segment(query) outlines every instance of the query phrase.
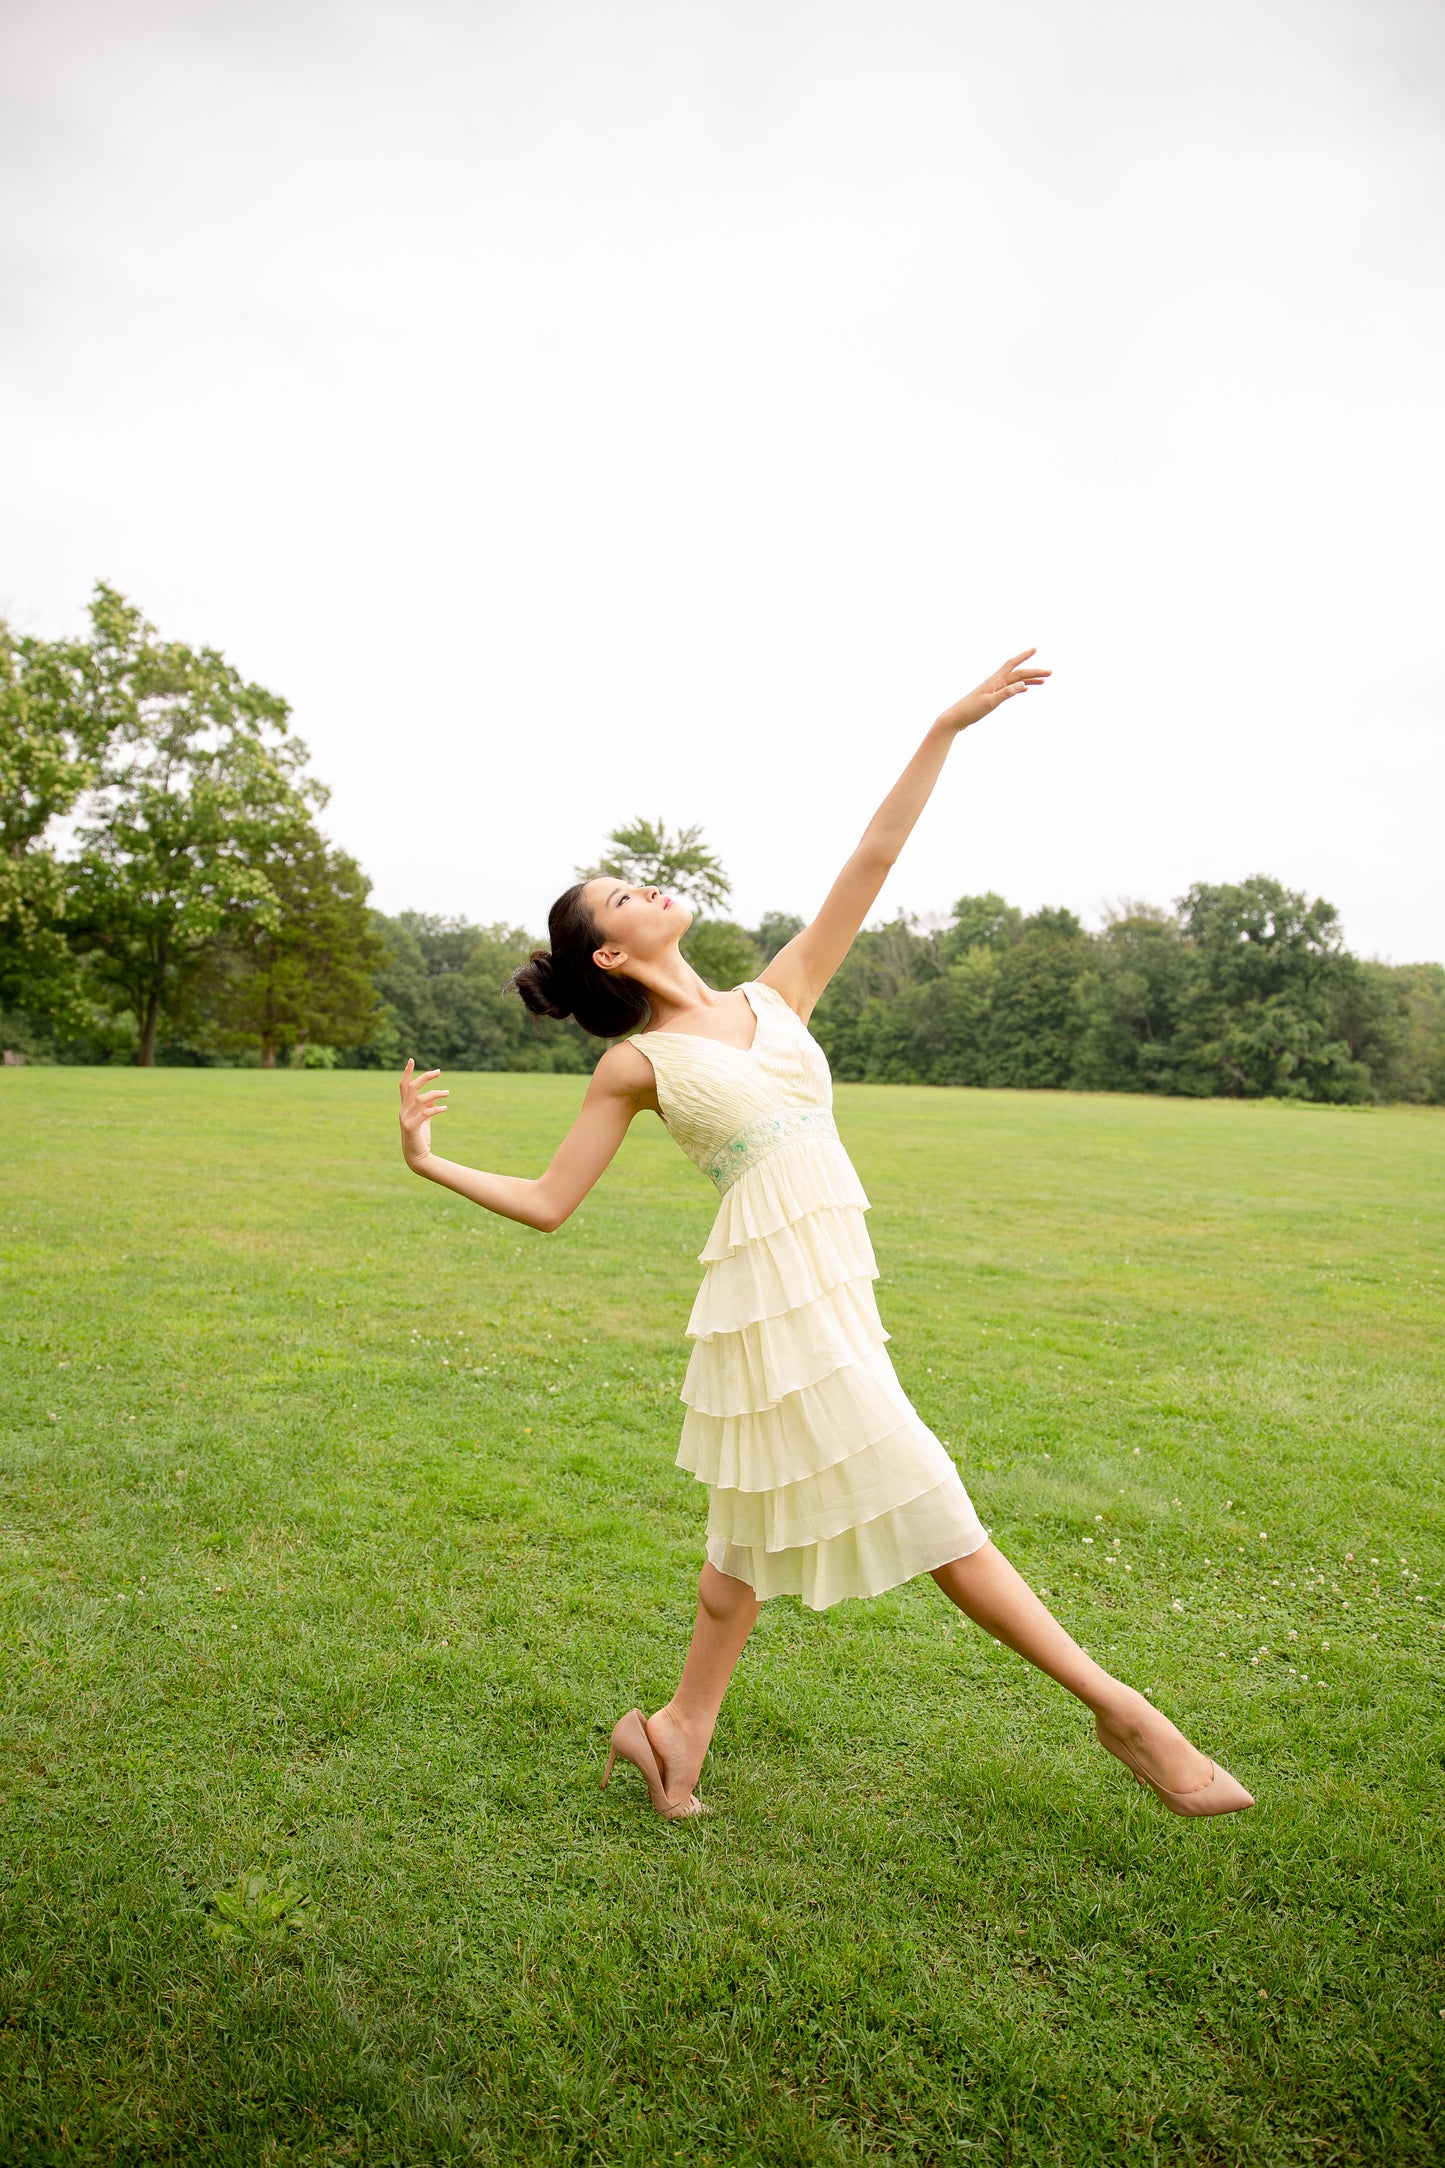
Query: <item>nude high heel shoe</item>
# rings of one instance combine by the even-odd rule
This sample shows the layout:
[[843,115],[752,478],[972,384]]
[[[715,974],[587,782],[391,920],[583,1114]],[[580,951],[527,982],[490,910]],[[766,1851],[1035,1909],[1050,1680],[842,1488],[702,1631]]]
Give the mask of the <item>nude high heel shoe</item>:
[[1212,1776],[1204,1786],[1183,1793],[1167,1790],[1148,1775],[1124,1743],[1112,1734],[1096,1718],[1096,1735],[1101,1746],[1122,1763],[1173,1812],[1180,1815],[1201,1817],[1246,1810],[1256,1805],[1253,1798],[1226,1770],[1211,1762]]
[[667,1798],[660,1771],[640,1710],[634,1708],[617,1721],[611,1734],[609,1752],[600,1787],[606,1788],[615,1762],[619,1757],[633,1764],[644,1777],[652,1806],[659,1815],[668,1820],[690,1818],[709,1811],[695,1793],[683,1801],[674,1803]]

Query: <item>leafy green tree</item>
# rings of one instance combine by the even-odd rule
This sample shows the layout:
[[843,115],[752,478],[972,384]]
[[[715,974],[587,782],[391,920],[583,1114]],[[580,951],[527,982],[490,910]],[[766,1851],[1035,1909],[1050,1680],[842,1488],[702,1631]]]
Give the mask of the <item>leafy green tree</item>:
[[243,680],[216,650],[160,641],[153,627],[116,592],[101,585],[92,610],[92,686],[108,724],[91,817],[80,830],[68,914],[73,938],[88,955],[95,980],[129,1008],[137,1023],[139,1064],[152,1066],[162,1015],[179,1013],[223,932],[238,944],[253,925],[278,927],[281,910],[262,866],[283,837],[294,834],[326,794],[302,774],[307,750],[288,732],[288,705],[276,695]]
[[752,939],[758,951],[760,966],[764,966],[804,928],[805,920],[792,914],[774,911],[765,914],[759,925],[752,933]]
[[1176,1034],[1188,993],[1195,956],[1176,917],[1164,910],[1137,905],[1111,917],[1091,945],[1089,969],[1080,983],[1083,1024],[1073,1079],[1080,1087],[1093,1090],[1168,1091],[1175,1089]]
[[372,981],[381,1009],[376,1030],[354,1057],[358,1067],[399,1068],[409,1057],[425,1068],[440,1066],[435,1053],[441,1037],[440,1024],[432,997],[430,971],[422,946],[402,915],[389,917],[373,909],[370,919],[383,951]]
[[853,1060],[869,1081],[980,1086],[992,1083],[990,1035],[993,993],[1000,960],[996,952],[980,945],[940,972],[900,984],[890,998],[872,997],[857,1022]]
[[671,834],[663,823],[640,819],[609,832],[606,851],[595,865],[577,869],[577,878],[584,881],[605,875],[634,886],[654,886],[690,904],[703,914],[719,911],[731,895],[731,884],[718,857],[703,845],[701,826],[684,827]]
[[1067,1088],[1073,1080],[1084,1029],[1083,982],[1089,968],[1091,944],[1079,920],[1067,910],[1046,908],[1022,920],[1017,936],[1000,950],[993,983],[989,1031],[989,1081],[1014,1089]]
[[756,976],[762,965],[757,943],[748,931],[733,921],[698,917],[687,931],[680,945],[682,953],[708,984],[718,989],[729,989]]
[[1343,956],[1331,1010],[1331,1031],[1345,1043],[1352,1059],[1363,1064],[1369,1073],[1373,1095],[1384,1100],[1439,1104],[1445,1101],[1445,968],[1437,964],[1394,966]]
[[1348,969],[1335,907],[1256,875],[1237,885],[1196,884],[1181,901],[1181,920],[1196,961],[1174,1040],[1178,1089],[1197,1095],[1290,1097],[1328,1101],[1357,1100],[1371,1096],[1371,1078],[1366,1063],[1353,1057],[1335,1014]]
[[945,965],[980,947],[998,951],[1008,947],[1018,938],[1023,922],[1022,913],[994,892],[965,896],[955,903],[950,924],[941,937],[940,952]]
[[0,621],[0,1008],[27,1010],[62,1028],[80,1026],[86,1010],[77,962],[65,940],[66,868],[46,838],[53,821],[70,813],[82,793],[96,779],[98,755],[108,733],[104,711],[96,704],[95,657],[90,643],[19,637]]
[[1399,1093],[1401,1098],[1438,1105],[1445,1104],[1445,967],[1437,962],[1393,967],[1391,973],[1406,1026],[1405,1043],[1399,1059]]
[[366,906],[368,883],[353,859],[329,846],[307,820],[274,835],[260,867],[274,898],[275,911],[245,915],[234,932],[224,934],[200,993],[199,1012],[213,1021],[223,1045],[259,1048],[262,1068],[275,1068],[281,1050],[319,1047],[350,1048],[367,1044],[382,1022],[373,977],[385,951]]

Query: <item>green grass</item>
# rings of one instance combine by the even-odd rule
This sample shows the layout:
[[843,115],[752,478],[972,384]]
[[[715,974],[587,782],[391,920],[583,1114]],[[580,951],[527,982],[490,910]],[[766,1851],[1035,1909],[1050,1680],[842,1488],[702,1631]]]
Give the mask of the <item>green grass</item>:
[[[605,1733],[621,1709],[667,1697],[689,1632],[705,1495],[674,1466],[685,1323],[713,1197],[654,1122],[641,1121],[602,1187],[556,1237],[529,1236],[407,1177],[395,1152],[391,1082],[360,1075],[15,1070],[0,1077],[3,1399],[0,1414],[0,1593],[5,1689],[0,2161],[167,2163],[1423,2163],[1441,2158],[1440,1784],[1442,1115],[851,1087],[839,1119],[873,1200],[881,1302],[902,1380],[957,1457],[986,1524],[1089,1648],[1155,1697],[1259,1795],[1255,1814],[1197,1826],[1173,1819],[1093,1745],[1078,1707],[958,1618],[930,1582],[820,1616],[770,1604],[743,1659],[704,1778],[708,1820],[663,1826],[628,1769],[598,1794]],[[536,1171],[579,1098],[579,1079],[457,1077],[445,1148],[481,1164]]]

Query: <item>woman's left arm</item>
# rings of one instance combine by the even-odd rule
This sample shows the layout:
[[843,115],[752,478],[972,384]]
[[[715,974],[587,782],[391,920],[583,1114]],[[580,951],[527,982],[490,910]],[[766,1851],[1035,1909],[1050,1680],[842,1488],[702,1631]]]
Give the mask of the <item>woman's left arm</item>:
[[868,826],[860,842],[835,881],[815,919],[772,959],[759,978],[780,993],[806,1022],[826,986],[843,961],[934,788],[955,737],[1004,702],[1047,680],[1049,670],[1026,667],[1036,650],[1032,648],[1015,657],[974,690],[940,715]]

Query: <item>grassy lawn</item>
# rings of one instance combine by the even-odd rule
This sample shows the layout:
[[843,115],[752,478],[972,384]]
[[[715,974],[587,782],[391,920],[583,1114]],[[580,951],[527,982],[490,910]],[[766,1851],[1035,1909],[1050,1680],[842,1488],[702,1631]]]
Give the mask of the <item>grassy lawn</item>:
[[[610,1722],[667,1697],[689,1632],[706,1499],[674,1465],[686,1317],[713,1193],[652,1122],[641,1122],[598,1192],[556,1237],[527,1235],[407,1177],[395,1149],[391,1081],[363,1075],[17,1070],[0,1075],[0,1617],[4,1638],[0,2161],[167,2163],[1426,2163],[1442,2158],[1440,1451],[1445,1115],[856,1087],[839,1091],[840,1123],[872,1198],[882,1306],[902,1380],[956,1456],[987,1526],[1093,1652],[1154,1696],[1259,1795],[1255,1814],[1197,1826],[1174,1819],[1092,1744],[1084,1712],[955,1615],[930,1582],[820,1616],[774,1602],[745,1654],[702,1785],[710,1818],[663,1826],[631,1770],[596,1788]],[[442,1148],[482,1164],[536,1172],[581,1094],[579,1079],[458,1077]]]

